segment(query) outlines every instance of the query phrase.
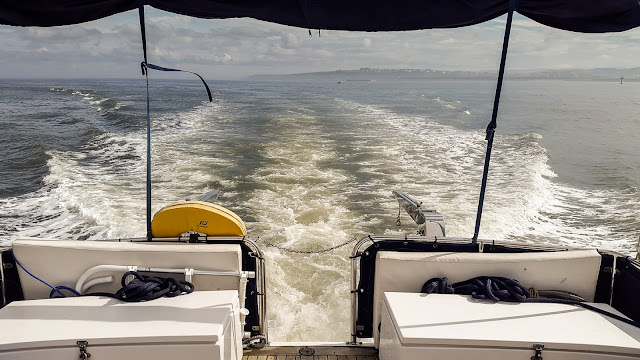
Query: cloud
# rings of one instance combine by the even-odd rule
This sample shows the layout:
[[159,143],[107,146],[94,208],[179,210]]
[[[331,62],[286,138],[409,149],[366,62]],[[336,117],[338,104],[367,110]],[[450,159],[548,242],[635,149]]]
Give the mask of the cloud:
[[52,28],[26,28],[26,32],[21,32],[22,36],[27,39],[40,40],[49,40],[53,39],[57,41],[72,40],[89,37],[90,36],[98,36],[102,33],[95,29],[87,29],[78,25],[73,25],[71,26]]
[[241,25],[242,26],[233,26],[227,27],[220,29],[215,28],[211,30],[210,34],[227,38],[244,40],[247,39],[263,39],[274,36],[278,36],[280,34],[278,33],[256,27],[253,27]]
[[456,43],[456,40],[452,38],[449,38],[439,41],[439,44],[444,45],[450,45]]
[[549,29],[549,27],[545,25],[536,22],[527,18],[523,17],[520,18],[522,19],[514,19],[512,22],[512,26],[515,27],[529,28],[544,29]]
[[282,46],[285,48],[291,48],[289,49],[297,48],[299,44],[298,38],[292,33],[290,32],[281,37],[282,42]]
[[[150,9],[147,15],[147,33],[150,62],[164,66],[198,70],[210,78],[232,78],[258,73],[271,73],[321,71],[367,67],[410,68],[427,68],[449,70],[497,70],[504,31],[504,17],[467,28],[396,32],[363,32],[323,31],[320,37],[315,33],[309,38],[307,30],[247,19],[206,20],[190,18]],[[79,25],[50,28],[26,28],[0,27],[0,59],[4,65],[0,70],[0,76],[74,76],[126,77],[139,76],[139,64],[142,59],[141,38],[136,12],[131,12]],[[640,49],[635,45],[640,38],[640,29],[617,34],[578,34],[552,29],[518,15],[514,19],[507,68],[556,68],[572,64],[576,67],[635,67],[640,56]]]
[[326,49],[318,49],[312,51],[313,56],[320,58],[329,58],[334,57],[334,53]]

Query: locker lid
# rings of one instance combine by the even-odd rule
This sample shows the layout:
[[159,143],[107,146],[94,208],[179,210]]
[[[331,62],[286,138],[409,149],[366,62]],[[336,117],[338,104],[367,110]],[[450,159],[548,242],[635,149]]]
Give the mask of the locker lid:
[[[605,353],[630,354],[640,356],[640,329],[633,326],[586,309],[570,305],[545,303],[509,303],[474,299],[470,296],[446,294],[432,294],[385,292],[385,305],[402,345],[442,345],[447,346],[519,348],[531,349],[533,344],[543,344],[545,351],[552,350],[585,351]],[[624,316],[606,304],[591,304],[608,311]]]
[[92,296],[20,301],[14,302],[0,310],[0,352],[20,349],[70,346],[77,347],[76,341],[88,341],[90,345],[107,345],[157,343],[217,343],[221,338],[226,325],[231,320],[232,310],[238,306],[238,293],[235,289],[223,291],[199,291],[171,298],[161,298],[147,302],[127,303],[107,297]]

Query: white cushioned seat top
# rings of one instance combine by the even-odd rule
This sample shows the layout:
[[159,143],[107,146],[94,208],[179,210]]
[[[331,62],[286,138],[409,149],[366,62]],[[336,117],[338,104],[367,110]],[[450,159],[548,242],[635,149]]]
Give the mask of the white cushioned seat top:
[[[79,277],[88,269],[98,265],[125,265],[145,267],[208,270],[214,270],[240,272],[242,267],[240,244],[198,244],[176,243],[100,241],[50,240],[36,239],[18,239],[12,245],[14,254],[20,263],[29,271],[54,286],[62,285],[74,288]],[[225,276],[193,275],[193,283],[196,291],[205,290],[239,290],[239,277]],[[27,274],[18,267],[22,287],[25,299],[41,299],[48,298],[51,289]],[[112,275],[114,279],[113,283],[96,285],[88,292],[108,292],[113,293],[121,287],[120,281],[122,273],[102,273],[98,276]]]
[[500,276],[518,280],[526,288],[534,287],[539,290],[560,290],[574,293],[589,301],[593,301],[598,276],[600,269],[601,255],[594,249],[551,252],[511,253],[501,254],[492,253],[404,252],[395,252],[379,251],[376,260],[373,319],[373,335],[376,342],[379,338],[378,327],[381,317],[384,292],[419,292],[426,281],[432,278],[447,277],[450,284],[470,279],[479,276]]

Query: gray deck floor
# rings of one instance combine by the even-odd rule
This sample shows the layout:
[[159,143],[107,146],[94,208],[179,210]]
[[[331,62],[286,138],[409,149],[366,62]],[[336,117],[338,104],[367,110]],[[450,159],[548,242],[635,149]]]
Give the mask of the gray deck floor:
[[251,355],[247,356],[243,356],[243,360],[308,360],[373,360],[378,360],[378,357],[374,355],[333,355],[305,356],[297,355],[299,356],[289,355],[269,355],[255,356]]
[[300,355],[299,351],[303,346],[269,346],[262,349],[251,349],[244,352],[243,360],[378,360],[378,353],[377,349],[370,347],[336,346],[321,346],[313,347],[315,354],[310,356],[306,355]]

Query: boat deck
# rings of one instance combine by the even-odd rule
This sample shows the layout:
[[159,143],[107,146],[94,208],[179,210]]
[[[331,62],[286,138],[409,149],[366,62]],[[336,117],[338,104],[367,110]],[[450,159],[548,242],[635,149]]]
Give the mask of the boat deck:
[[378,356],[376,355],[312,355],[314,356],[290,355],[246,355],[241,359],[246,360],[312,360],[378,360]]
[[[342,346],[269,346],[262,349],[252,349],[244,351],[243,360],[378,360],[378,350],[372,347]],[[313,351],[313,355],[301,355],[301,353],[309,353]]]

